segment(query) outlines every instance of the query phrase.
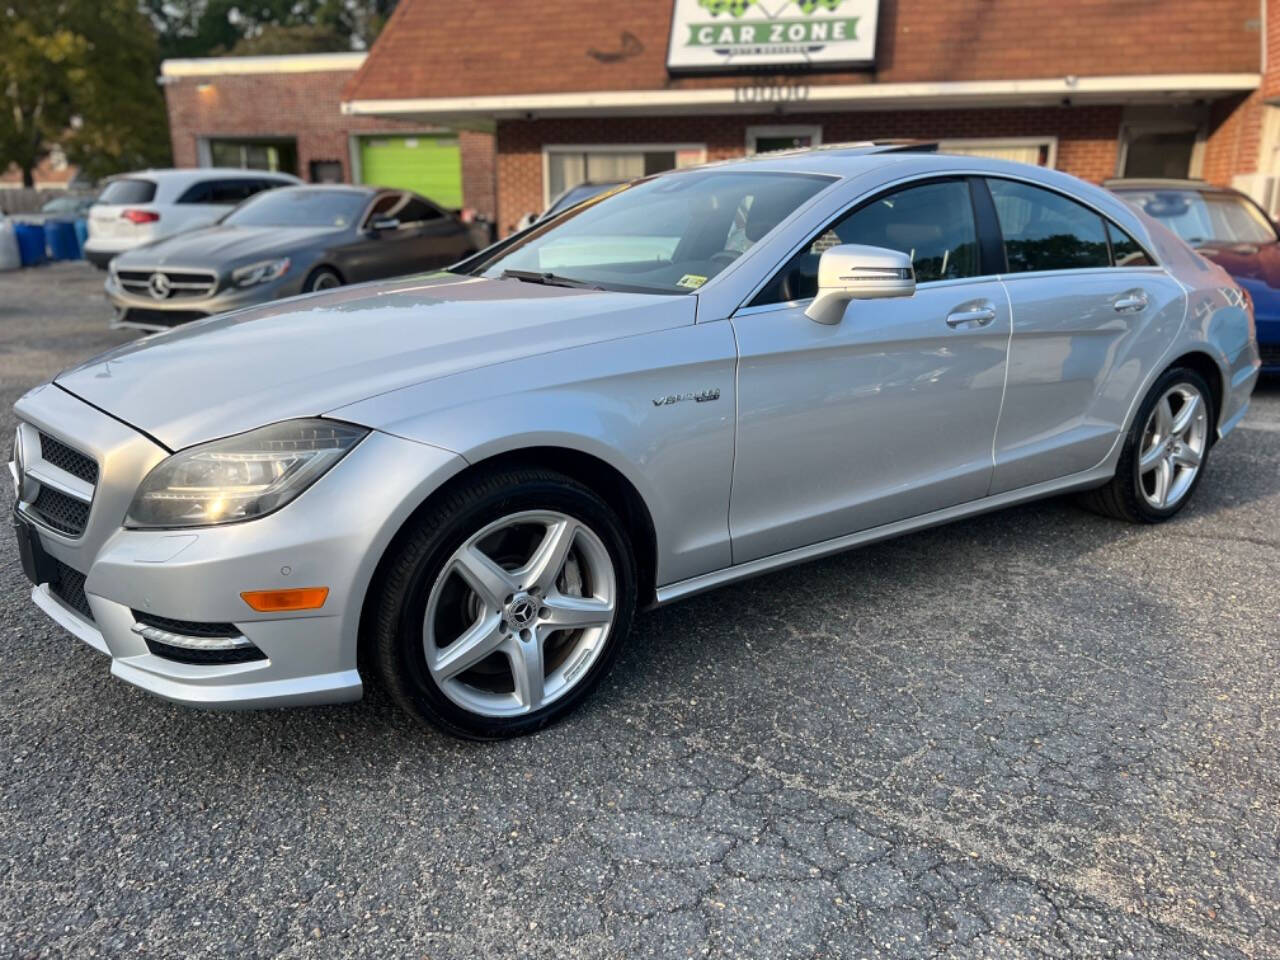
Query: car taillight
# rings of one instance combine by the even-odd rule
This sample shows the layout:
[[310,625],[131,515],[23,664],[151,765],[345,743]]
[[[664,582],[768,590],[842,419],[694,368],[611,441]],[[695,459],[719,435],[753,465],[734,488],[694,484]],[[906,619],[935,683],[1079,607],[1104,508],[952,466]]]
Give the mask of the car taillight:
[[159,213],[153,211],[134,209],[127,209],[122,212],[121,217],[135,224],[140,224],[151,223],[159,221],[160,217]]

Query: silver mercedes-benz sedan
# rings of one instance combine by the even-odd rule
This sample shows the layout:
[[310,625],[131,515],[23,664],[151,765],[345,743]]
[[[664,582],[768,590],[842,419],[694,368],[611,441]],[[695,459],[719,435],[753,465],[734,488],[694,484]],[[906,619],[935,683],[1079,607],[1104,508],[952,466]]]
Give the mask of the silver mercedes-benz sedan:
[[1206,470],[1212,447],[1243,418],[1259,366],[1250,301],[1225,273],[1116,197],[1061,173],[998,161],[868,145],[764,156],[648,178],[542,223],[440,274],[326,292],[231,313],[119,348],[64,373],[20,399],[14,467],[17,539],[36,605],[110,659],[113,675],[177,702],[250,708],[351,700],[379,681],[410,714],[457,734],[488,739],[536,730],[580,704],[615,662],[636,610],[882,538],[1031,499],[1078,490],[1091,508],[1136,524],[1165,521],[1186,505]]

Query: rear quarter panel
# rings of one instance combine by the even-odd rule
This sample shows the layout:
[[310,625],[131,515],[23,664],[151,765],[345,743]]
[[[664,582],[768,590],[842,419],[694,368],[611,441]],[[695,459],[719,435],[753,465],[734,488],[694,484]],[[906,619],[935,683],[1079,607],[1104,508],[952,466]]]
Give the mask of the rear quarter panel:
[[1211,358],[1218,370],[1222,395],[1217,424],[1219,436],[1225,436],[1244,415],[1261,366],[1252,318],[1239,291],[1239,286],[1224,269],[1201,256],[1171,231],[1150,218],[1135,214],[1141,221],[1152,249],[1170,274],[1187,292],[1186,319],[1158,363],[1151,369],[1133,398],[1126,426],[1130,425],[1140,403],[1153,382],[1174,362],[1189,353],[1201,353]]

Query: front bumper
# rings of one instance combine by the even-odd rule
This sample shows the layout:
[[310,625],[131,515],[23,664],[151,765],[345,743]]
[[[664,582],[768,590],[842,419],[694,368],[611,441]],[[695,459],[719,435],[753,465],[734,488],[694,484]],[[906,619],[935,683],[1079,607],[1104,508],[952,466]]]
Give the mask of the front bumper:
[[[426,495],[464,464],[452,452],[373,432],[333,469],[287,507],[262,519],[220,527],[164,531],[125,530],[120,526],[137,484],[168,452],[140,434],[52,385],[25,396],[17,406],[18,417],[96,459],[101,471],[84,533],[75,539],[36,523],[41,548],[53,559],[86,577],[84,588],[91,619],[42,583],[31,588],[32,602],[71,633],[111,659],[111,674],[166,699],[190,705],[225,708],[256,708],[348,701],[362,696],[356,660],[360,614],[377,563],[395,533]],[[186,663],[155,654],[134,628],[138,614],[199,623],[232,623],[266,658],[242,663]],[[250,609],[240,598],[241,591],[327,585],[330,592],[323,608],[302,614],[261,614]]]
[[120,285],[114,272],[109,274],[105,286],[105,293],[114,310],[111,328],[129,328],[157,332],[210,316],[299,294],[304,279],[295,268],[277,280],[247,288],[220,289],[205,297],[172,297],[161,299],[129,292]]

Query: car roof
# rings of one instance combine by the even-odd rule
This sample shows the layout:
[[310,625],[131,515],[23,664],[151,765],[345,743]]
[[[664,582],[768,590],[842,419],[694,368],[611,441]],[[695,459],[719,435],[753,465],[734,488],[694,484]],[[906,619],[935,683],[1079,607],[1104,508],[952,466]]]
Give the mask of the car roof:
[[342,192],[369,196],[385,190],[397,192],[412,192],[391,188],[383,188],[369,185],[355,184],[331,183],[312,184],[300,183],[281,188],[282,191],[297,192],[301,191],[308,192],[324,191],[329,192]]
[[162,181],[216,177],[258,178],[265,177],[276,178],[287,182],[302,183],[296,176],[285,173],[245,168],[195,167],[188,168],[145,169],[116,175],[109,178],[109,181],[125,179],[144,179]]

